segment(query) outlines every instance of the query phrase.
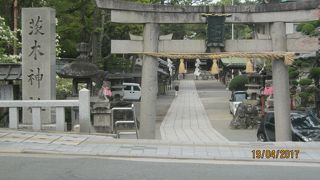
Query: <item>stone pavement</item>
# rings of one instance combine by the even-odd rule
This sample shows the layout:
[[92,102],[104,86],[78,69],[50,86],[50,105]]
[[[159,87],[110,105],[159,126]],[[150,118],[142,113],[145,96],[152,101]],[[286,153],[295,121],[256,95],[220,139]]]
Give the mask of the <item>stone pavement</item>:
[[218,142],[229,141],[212,127],[206,112],[202,103],[199,97],[193,80],[182,80],[180,82],[178,95],[173,101],[161,125],[160,129],[161,135],[161,139],[176,142],[203,143]]
[[[235,142],[226,142],[199,144],[193,143],[173,142],[162,140],[149,140],[115,139],[106,136],[90,135],[68,134],[63,134],[36,132],[16,131],[0,129],[0,154],[11,153],[32,153],[75,156],[94,156],[132,158],[147,158],[156,159],[160,158],[167,159],[182,159],[205,160],[221,160],[244,161],[261,161],[284,162],[305,162],[320,163],[320,142],[306,143],[301,142],[263,143]],[[295,157],[286,159],[280,158],[273,158],[253,159],[252,150],[300,150],[298,158]]]

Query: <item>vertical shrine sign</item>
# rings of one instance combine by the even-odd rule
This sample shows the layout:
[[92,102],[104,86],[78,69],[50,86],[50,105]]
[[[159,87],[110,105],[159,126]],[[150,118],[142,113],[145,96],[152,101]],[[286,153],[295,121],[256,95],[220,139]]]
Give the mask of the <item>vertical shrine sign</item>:
[[224,47],[224,28],[226,16],[216,15],[212,15],[214,16],[208,16],[207,19],[208,26],[207,29],[207,47]]
[[[56,30],[55,10],[51,8],[22,8],[22,95],[23,100],[52,100],[56,98],[56,48],[55,44]],[[43,108],[41,112],[41,119],[42,123],[51,123],[51,112],[50,108]],[[27,124],[31,124],[32,120],[31,108],[25,108],[23,111],[23,123]]]

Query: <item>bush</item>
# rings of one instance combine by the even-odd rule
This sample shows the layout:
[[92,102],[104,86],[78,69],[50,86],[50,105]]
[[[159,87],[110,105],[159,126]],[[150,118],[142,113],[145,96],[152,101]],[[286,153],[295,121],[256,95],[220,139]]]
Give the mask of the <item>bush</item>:
[[15,32],[11,31],[9,26],[7,24],[6,26],[5,20],[4,18],[0,16],[0,63],[17,63],[19,56],[10,54],[11,48],[14,47],[14,41],[16,40],[18,44],[16,45],[21,44],[15,36]]
[[294,79],[298,77],[299,76],[299,72],[297,71],[289,71],[289,77],[290,79]]
[[241,76],[237,76],[233,79],[232,80],[229,85],[229,90],[234,91],[239,91],[246,90],[247,88],[246,89],[245,84],[248,84],[248,77],[245,75],[239,75]]
[[316,68],[312,68],[310,71],[310,77],[313,78],[319,78],[320,76],[320,68],[318,67],[314,67]]
[[56,80],[56,98],[59,99],[67,99],[65,98],[72,95],[72,80],[70,79],[59,78],[57,75]]
[[297,28],[295,29],[299,32],[303,32],[301,33],[312,36],[316,36],[319,35],[319,31],[317,31],[317,27],[319,27],[320,25],[320,20],[315,20],[317,21],[312,21],[304,23],[299,24]]
[[304,34],[308,35],[312,33],[315,29],[314,25],[312,24],[306,23],[308,24],[304,24],[301,30]]
[[301,97],[301,106],[303,107],[307,107],[309,103],[310,104],[314,98],[313,95],[313,93],[306,92],[302,92],[298,95]]
[[300,85],[303,86],[307,86],[311,85],[313,81],[311,80],[313,79],[309,79],[305,78],[307,79],[301,79],[299,82]]
[[300,83],[297,82],[299,81],[293,80],[289,82],[291,83],[289,84],[296,86]]

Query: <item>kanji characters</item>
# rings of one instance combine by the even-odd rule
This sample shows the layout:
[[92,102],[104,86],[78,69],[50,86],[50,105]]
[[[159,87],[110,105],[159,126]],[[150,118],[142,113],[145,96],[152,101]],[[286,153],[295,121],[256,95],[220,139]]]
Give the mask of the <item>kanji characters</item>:
[[33,81],[37,81],[38,83],[38,88],[40,88],[40,82],[41,82],[43,78],[43,74],[40,74],[40,68],[37,68],[37,70],[36,74],[34,74],[34,70],[30,69],[30,74],[26,76],[29,78],[28,83],[29,81],[31,86],[33,85]]
[[34,60],[37,60],[38,58],[38,53],[40,56],[44,55],[44,53],[40,51],[41,46],[39,45],[37,40],[34,40],[34,46],[31,47],[32,50],[30,54],[29,53],[29,57],[33,55],[34,56]]
[[41,19],[39,15],[36,20],[32,18],[30,22],[29,21],[31,32],[30,30],[29,35],[37,35],[38,33],[42,35],[46,34],[45,33],[41,31],[43,27],[42,25],[43,21]]

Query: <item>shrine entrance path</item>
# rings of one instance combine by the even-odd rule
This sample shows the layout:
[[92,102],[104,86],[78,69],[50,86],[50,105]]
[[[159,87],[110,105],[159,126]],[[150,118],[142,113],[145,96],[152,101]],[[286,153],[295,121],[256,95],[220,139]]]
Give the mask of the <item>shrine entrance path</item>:
[[212,127],[204,107],[199,97],[193,80],[181,80],[180,82],[178,96],[176,96],[171,105],[160,127],[161,139],[170,141],[174,142],[209,143],[214,143],[225,142],[229,141]]

